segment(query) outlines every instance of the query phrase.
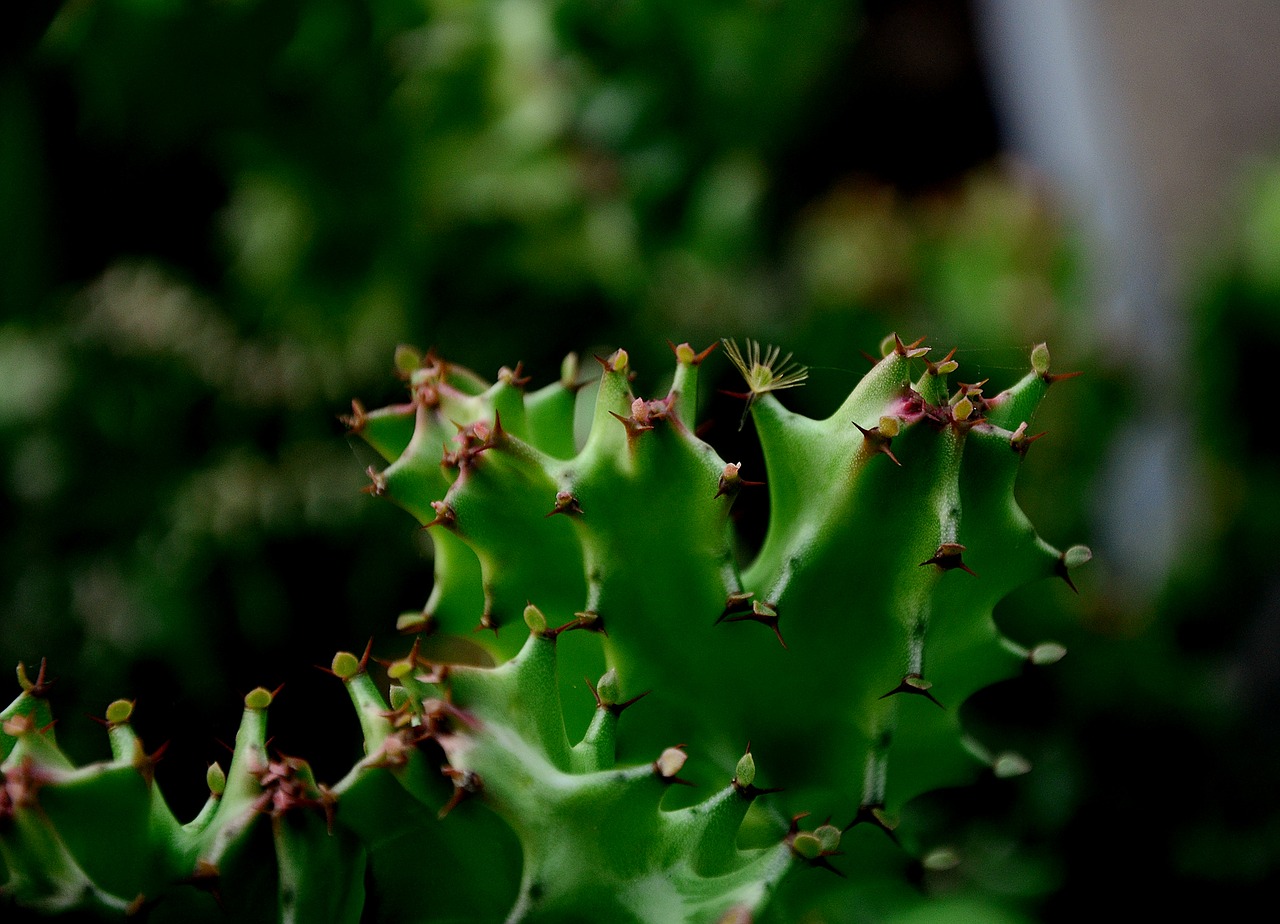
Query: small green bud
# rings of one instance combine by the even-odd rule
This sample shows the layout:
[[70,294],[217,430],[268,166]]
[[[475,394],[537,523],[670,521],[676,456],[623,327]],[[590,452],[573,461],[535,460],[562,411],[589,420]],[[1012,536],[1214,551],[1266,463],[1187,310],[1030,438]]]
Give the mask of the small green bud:
[[411,611],[404,613],[397,617],[396,628],[399,633],[403,634],[430,631],[430,617],[420,611]]
[[752,786],[756,775],[756,769],[754,759],[748,750],[739,760],[735,772],[735,781],[740,787],[745,788]]
[[881,341],[880,348],[881,357],[887,357],[893,354],[896,350],[896,345],[897,341],[894,334],[889,334]]
[[1023,775],[1029,772],[1032,768],[1030,762],[1023,756],[1014,752],[1004,752],[995,758],[991,767],[997,777],[1003,779]]
[[405,707],[411,700],[411,696],[408,690],[402,686],[396,685],[392,685],[389,690],[389,696],[391,708],[397,711]]
[[360,660],[353,654],[349,652],[338,652],[334,657],[331,664],[331,671],[341,679],[348,680],[360,673]]
[[954,360],[947,360],[936,365],[936,373],[940,375],[954,373],[958,368],[958,362]]
[[128,722],[131,716],[134,704],[126,700],[116,700],[107,707],[106,714],[106,718],[109,723],[116,725]]
[[900,431],[900,420],[896,416],[880,416],[877,428],[880,434],[885,437],[892,438],[898,435]]
[[407,376],[420,366],[422,361],[422,356],[417,350],[410,346],[402,344],[396,347],[394,358],[395,369],[400,373]]
[[1059,643],[1053,642],[1046,642],[1038,645],[1030,651],[1028,658],[1031,663],[1041,667],[1056,663],[1066,655],[1067,649]]
[[953,415],[956,420],[967,420],[971,415],[974,409],[974,406],[968,397],[962,397],[955,405],[953,409]]
[[208,767],[206,775],[206,782],[211,793],[215,796],[221,796],[225,790],[226,782],[226,775],[219,763],[215,762]]
[[926,854],[921,861],[925,869],[936,872],[944,872],[957,868],[961,861],[959,854],[952,847],[939,847]]
[[560,372],[560,382],[563,387],[568,388],[573,388],[577,386],[577,379],[579,372],[579,359],[576,353],[571,352],[567,354],[562,362]]
[[600,679],[597,686],[597,694],[602,704],[606,706],[614,705],[620,701],[621,690],[616,669],[610,667]]
[[263,710],[269,707],[273,699],[273,694],[264,688],[259,687],[251,691],[245,696],[244,700],[245,708],[255,710]]
[[532,634],[540,636],[547,632],[548,626],[547,619],[540,609],[530,602],[523,611],[524,621]]
[[627,352],[623,349],[619,349],[609,358],[609,366],[611,371],[620,373],[625,372],[629,359]]
[[399,680],[411,675],[415,667],[411,658],[404,658],[392,662],[387,668],[387,672],[389,677],[394,680]]
[[687,760],[687,754],[678,747],[669,747],[663,751],[655,763],[655,768],[660,776],[669,780],[675,778],[682,768]]
[[802,832],[793,837],[791,846],[794,853],[806,860],[812,860],[818,858],[822,852],[822,845],[820,839],[812,833]]
[[1040,343],[1035,346],[1031,353],[1031,362],[1034,372],[1038,375],[1045,375],[1048,371],[1050,364],[1050,356],[1046,343]]
[[1063,561],[1068,569],[1072,569],[1082,566],[1091,560],[1092,556],[1092,552],[1089,547],[1082,545],[1075,545],[1066,550],[1063,556]]
[[675,354],[678,362],[686,365],[693,364],[697,354],[689,343],[685,342],[675,346]]
[[813,834],[818,840],[823,854],[829,854],[834,852],[838,849],[841,838],[841,833],[840,829],[830,824],[824,824],[815,829]]

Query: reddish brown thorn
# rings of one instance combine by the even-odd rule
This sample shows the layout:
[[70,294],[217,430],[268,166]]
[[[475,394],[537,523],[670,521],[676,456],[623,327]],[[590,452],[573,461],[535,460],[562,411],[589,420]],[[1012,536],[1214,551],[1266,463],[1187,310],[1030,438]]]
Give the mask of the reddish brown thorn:
[[341,415],[337,418],[347,429],[350,434],[360,434],[367,424],[368,418],[367,412],[361,401],[352,399],[352,413],[348,415]]
[[870,354],[863,350],[859,350],[860,354],[873,366],[877,365],[879,361],[874,357]]
[[455,788],[452,796],[448,802],[438,813],[438,818],[443,819],[459,804],[465,799],[480,792],[484,785],[478,774],[468,771],[460,771],[454,768],[446,766],[441,768],[441,772],[452,780]]
[[940,708],[945,708],[931,693],[931,683],[925,680],[917,673],[908,673],[895,688],[880,696],[879,699],[884,699],[897,694],[907,694],[922,695]]
[[718,498],[726,495],[735,497],[742,487],[762,486],[764,482],[747,480],[740,477],[741,463],[727,463],[724,468],[719,480],[717,491],[713,498]]
[[954,346],[944,357],[936,362],[925,359],[924,361],[930,375],[938,376],[946,373],[950,371],[954,371],[955,365],[949,370],[942,368],[950,363],[956,351]]
[[1023,420],[1010,437],[1010,449],[1024,457],[1032,444],[1046,435],[1046,430],[1032,436],[1026,436],[1027,422]]
[[852,821],[843,828],[845,832],[860,824],[869,824],[881,830],[896,844],[901,845],[895,832],[896,822],[892,821],[885,811],[883,803],[860,805]]
[[17,679],[22,690],[26,695],[37,698],[45,697],[53,681],[47,680],[46,676],[47,666],[47,659],[42,657],[36,679],[34,683],[28,678],[25,663],[19,662],[17,666]]
[[726,622],[755,621],[771,628],[784,649],[788,648],[780,629],[780,618],[776,605],[767,602],[753,601],[750,612],[746,612],[721,618]]
[[962,554],[965,550],[965,546],[955,543],[942,543],[938,548],[933,557],[920,563],[920,566],[935,565],[944,571],[950,571],[958,568],[976,577],[977,573],[973,571],[963,562]]
[[568,491],[561,491],[556,494],[555,504],[552,511],[546,514],[545,517],[550,517],[557,514],[574,515],[582,515],[584,511],[575,495]]
[[668,339],[668,343],[679,362],[694,366],[700,365],[719,345],[719,341],[714,342],[703,351],[695,353],[690,344],[686,342],[678,345]]
[[874,454],[880,453],[888,456],[895,465],[901,467],[901,463],[892,452],[890,448],[893,437],[883,434],[880,430],[879,426],[868,429],[863,427],[855,421],[851,421],[863,436],[865,443],[870,452]]
[[523,365],[522,361],[518,361],[514,369],[504,366],[499,369],[498,376],[498,380],[504,384],[516,387],[522,389],[532,380],[531,377],[522,375],[523,371]]
[[754,396],[752,392],[747,392],[743,393],[731,391],[724,389],[717,389],[718,393],[731,397],[744,400],[750,402]]
[[499,619],[491,612],[485,612],[482,615],[478,624],[473,631],[477,632],[487,630],[491,630],[497,637],[501,623]]
[[372,465],[366,469],[366,473],[370,479],[371,483],[360,490],[365,493],[380,497],[386,496],[387,492],[387,485],[386,478],[384,474],[376,470]]
[[897,333],[894,334],[895,353],[905,358],[914,358],[923,356],[929,352],[931,348],[925,347],[921,348],[920,344],[924,341],[924,337],[919,338],[912,343],[904,345]]
[[724,609],[712,625],[717,625],[732,615],[751,610],[750,600],[755,595],[751,592],[738,591],[728,594]]
[[433,520],[423,525],[422,529],[428,529],[435,526],[441,526],[452,531],[457,527],[457,519],[455,511],[446,501],[435,501],[430,504],[437,515]]
[[1041,378],[1047,385],[1051,385],[1059,381],[1075,378],[1083,374],[1082,370],[1073,372],[1057,374],[1047,373],[1042,374]]
[[146,898],[145,894],[140,892],[124,909],[124,915],[131,918],[141,912],[146,902]]
[[559,627],[547,631],[547,635],[553,638],[566,631],[581,630],[598,633],[607,636],[602,617],[594,611],[582,611],[574,614],[575,619]]

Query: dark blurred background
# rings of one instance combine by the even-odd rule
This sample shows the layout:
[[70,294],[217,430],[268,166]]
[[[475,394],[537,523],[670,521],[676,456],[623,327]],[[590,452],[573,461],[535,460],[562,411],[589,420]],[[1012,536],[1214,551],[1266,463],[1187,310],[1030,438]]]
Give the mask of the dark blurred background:
[[[137,725],[149,742],[173,741],[160,776],[181,813],[195,811],[206,764],[233,733],[239,697],[252,686],[287,683],[276,712],[280,746],[312,758],[322,779],[340,776],[359,747],[337,685],[310,667],[373,636],[390,652],[395,614],[421,607],[430,587],[430,547],[406,516],[359,493],[369,459],[336,420],[355,396],[372,406],[397,397],[389,361],[398,342],[432,347],[488,376],[521,360],[538,385],[554,379],[566,351],[630,350],[644,391],[657,391],[671,359],[665,342],[748,336],[781,344],[814,368],[794,405],[824,413],[855,383],[886,331],[960,349],[961,380],[1012,384],[1034,342],[1049,340],[1058,371],[1087,371],[1049,396],[1021,485],[1022,502],[1050,542],[1088,541],[1097,553],[1074,598],[1065,588],[1032,587],[997,614],[1019,641],[1061,640],[1072,653],[1057,667],[986,692],[967,708],[971,725],[1030,756],[1035,773],[921,801],[915,823],[964,860],[944,871],[913,867],[921,888],[942,897],[976,895],[1042,921],[1077,921],[1101,907],[1153,917],[1207,913],[1265,898],[1279,859],[1280,570],[1280,496],[1266,380],[1280,337],[1280,11],[1268,0],[1087,2],[1060,0],[479,0],[66,0],[33,0],[0,13],[0,663],[49,659],[64,746],[81,761],[106,753],[91,715],[119,696],[139,699]],[[713,405],[716,439],[733,441],[737,410]]]

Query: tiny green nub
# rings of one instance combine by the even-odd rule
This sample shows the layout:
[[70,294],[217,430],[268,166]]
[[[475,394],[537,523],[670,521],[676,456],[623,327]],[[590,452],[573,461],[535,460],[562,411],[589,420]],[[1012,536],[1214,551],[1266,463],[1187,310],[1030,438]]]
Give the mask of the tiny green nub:
[[571,352],[565,356],[562,362],[560,372],[560,382],[563,387],[571,389],[577,387],[577,380],[579,372],[579,359],[576,353]]
[[523,612],[524,621],[532,634],[540,636],[547,632],[548,624],[545,614],[530,602],[525,608]]
[[968,397],[962,397],[955,405],[953,409],[953,415],[955,419],[961,421],[966,420],[972,415],[974,408],[973,404]]
[[621,692],[617,673],[615,669],[609,668],[600,679],[597,686],[597,694],[602,705],[609,706],[617,704],[620,699]]
[[345,681],[350,679],[361,672],[360,661],[353,653],[343,651],[335,654],[331,664],[331,672]]
[[113,725],[118,725],[128,722],[131,716],[134,704],[129,701],[121,699],[113,702],[106,708],[106,718],[109,723]]
[[740,787],[745,788],[753,786],[756,773],[756,769],[754,759],[749,751],[739,759],[735,772],[735,781]]
[[1028,658],[1031,663],[1037,666],[1047,666],[1058,662],[1066,655],[1067,649],[1061,644],[1054,642],[1046,642],[1035,646],[1030,652]]
[[390,687],[389,692],[390,704],[393,711],[398,711],[403,709],[412,701],[412,696],[408,690],[402,686],[395,685]]
[[664,750],[655,763],[657,771],[661,777],[667,780],[675,778],[683,767],[687,759],[687,754],[682,750],[676,747],[671,747]]
[[813,835],[818,839],[822,854],[830,854],[838,850],[841,838],[841,833],[840,829],[830,824],[823,824],[814,830]]
[[394,680],[399,680],[411,675],[414,669],[414,664],[411,658],[406,657],[393,662],[387,667],[387,672],[389,677]]
[[995,776],[1002,779],[1024,775],[1032,769],[1030,762],[1023,756],[1015,752],[1004,752],[994,759],[992,766]]
[[1063,556],[1063,561],[1068,569],[1073,569],[1082,566],[1091,560],[1092,556],[1092,552],[1089,547],[1082,545],[1075,545],[1066,550]]
[[791,846],[794,853],[805,860],[814,860],[822,854],[822,841],[813,833],[803,832],[798,834],[793,838]]
[[925,869],[936,872],[944,872],[954,869],[959,866],[961,859],[958,853],[952,847],[939,847],[929,852],[922,858],[921,862]]
[[900,431],[901,420],[894,416],[881,416],[879,419],[877,429],[882,436],[890,438],[897,436]]
[[215,762],[208,767],[206,774],[206,781],[211,794],[215,796],[221,796],[225,790],[226,782],[226,775],[219,763]]
[[1035,346],[1031,353],[1031,362],[1034,372],[1038,375],[1044,375],[1048,372],[1050,365],[1050,356],[1046,343],[1040,343]]
[[245,708],[253,710],[264,710],[271,705],[273,698],[273,694],[264,688],[259,687],[251,691],[245,696],[244,700]]
[[394,362],[397,372],[407,376],[420,366],[422,361],[421,354],[411,346],[405,345],[400,345],[395,349]]

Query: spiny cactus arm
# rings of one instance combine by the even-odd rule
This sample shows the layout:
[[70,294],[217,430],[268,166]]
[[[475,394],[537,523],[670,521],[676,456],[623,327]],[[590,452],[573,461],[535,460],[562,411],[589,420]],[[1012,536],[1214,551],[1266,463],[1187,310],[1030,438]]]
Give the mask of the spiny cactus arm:
[[799,859],[789,835],[768,848],[740,852],[734,842],[751,803],[764,791],[754,787],[754,762],[740,763],[739,779],[695,805],[665,812],[660,806],[669,787],[683,782],[679,775],[687,759],[682,748],[668,747],[652,763],[617,768],[603,741],[590,739],[617,718],[616,681],[606,675],[596,689],[598,719],[583,738],[594,766],[579,770],[580,753],[568,744],[555,680],[558,631],[548,628],[542,614],[531,606],[525,615],[531,632],[519,655],[500,667],[490,669],[456,666],[439,675],[441,696],[428,701],[436,738],[445,753],[459,802],[465,797],[481,800],[510,823],[523,845],[523,870],[520,895],[507,921],[717,922],[733,908],[756,909],[787,868]]

